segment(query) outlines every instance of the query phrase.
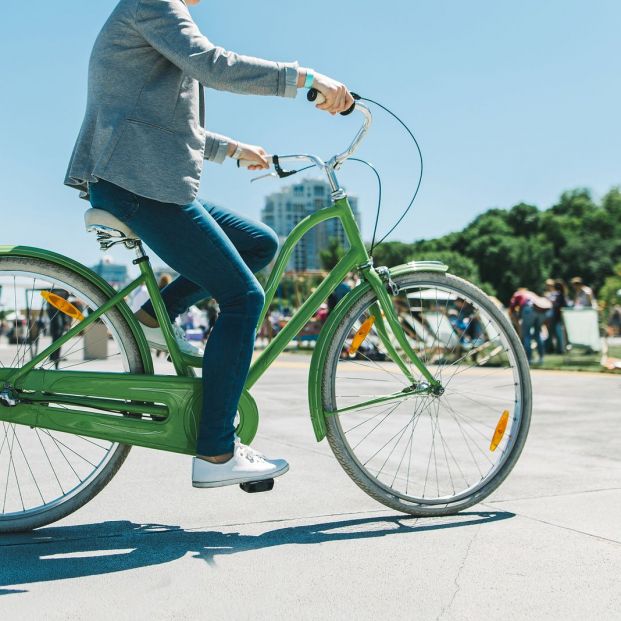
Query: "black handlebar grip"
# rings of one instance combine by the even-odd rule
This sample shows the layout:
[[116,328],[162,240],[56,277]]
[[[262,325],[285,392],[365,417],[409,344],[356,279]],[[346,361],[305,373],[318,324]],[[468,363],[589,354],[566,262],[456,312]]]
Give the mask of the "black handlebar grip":
[[[307,101],[312,102],[322,103],[322,100],[325,100],[325,98],[316,88],[310,88],[307,93]],[[346,116],[350,114],[355,110],[356,104],[356,100],[360,98],[355,93],[351,93],[354,98],[354,102],[350,108],[340,113],[339,115]]]

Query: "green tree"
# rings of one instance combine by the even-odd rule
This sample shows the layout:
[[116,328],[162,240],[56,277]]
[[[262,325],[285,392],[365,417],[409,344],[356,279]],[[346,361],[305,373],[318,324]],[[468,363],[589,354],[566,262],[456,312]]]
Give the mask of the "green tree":
[[407,262],[414,259],[413,249],[413,245],[403,242],[396,241],[392,242],[385,242],[374,249],[373,256],[375,265],[381,265],[393,267]]
[[609,309],[615,305],[621,303],[621,297],[617,292],[621,291],[621,263],[618,263],[614,269],[614,273],[606,278],[598,296],[598,301],[604,308],[605,317],[607,318]]
[[621,188],[613,188],[603,198],[600,204],[595,203],[589,191],[581,188],[563,193],[553,206],[543,211],[532,205],[521,202],[510,209],[493,208],[479,215],[461,231],[430,240],[419,240],[413,243],[397,242],[384,243],[374,251],[376,265],[393,266],[413,260],[439,259],[449,264],[452,272],[475,282],[507,303],[512,294],[520,285],[541,292],[545,279],[552,277],[568,281],[575,276],[580,276],[597,291],[615,274],[615,266],[621,262]]
[[473,260],[459,253],[449,250],[439,250],[431,253],[422,253],[416,256],[416,260],[424,261],[429,260],[441,261],[449,267],[449,272],[466,280],[480,287],[490,295],[496,295],[496,291],[490,283],[483,282],[480,275],[478,267]]
[[619,208],[620,197],[618,191],[611,191],[600,206],[595,204],[587,190],[576,190],[562,194],[559,201],[542,215],[542,231],[553,247],[553,256],[550,267],[550,275],[568,280],[575,276],[580,276],[597,290],[602,285],[607,275],[612,273],[616,262],[621,258],[620,226],[618,218],[611,217]]
[[540,210],[535,206],[523,203],[520,203],[509,210],[506,221],[511,228],[514,234],[523,237],[530,237],[539,233],[540,223]]
[[604,210],[610,218],[610,222],[615,227],[617,231],[621,228],[621,187],[615,187],[608,192],[604,197],[602,201],[602,206]]

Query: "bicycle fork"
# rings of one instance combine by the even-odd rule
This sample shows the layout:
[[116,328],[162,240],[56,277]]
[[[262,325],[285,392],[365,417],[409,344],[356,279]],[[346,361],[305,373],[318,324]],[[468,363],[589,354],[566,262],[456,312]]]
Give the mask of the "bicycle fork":
[[[427,392],[437,395],[442,394],[444,390],[441,384],[430,372],[410,344],[400,322],[391,299],[391,295],[397,295],[399,291],[397,285],[391,280],[389,268],[385,267],[374,268],[371,262],[361,269],[365,279],[369,284],[379,300],[370,307],[370,313],[375,319],[375,327],[382,343],[392,361],[397,364],[406,377],[411,383],[411,389],[418,391],[422,388],[427,388]],[[426,380],[427,386],[421,386],[424,382],[417,381],[412,372],[410,365],[414,365]],[[401,348],[407,360],[404,359],[393,344],[390,332]]]

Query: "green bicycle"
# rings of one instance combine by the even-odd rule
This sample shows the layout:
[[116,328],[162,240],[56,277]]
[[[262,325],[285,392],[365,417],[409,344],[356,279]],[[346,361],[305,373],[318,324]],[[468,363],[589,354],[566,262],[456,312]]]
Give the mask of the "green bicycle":
[[[414,262],[390,268],[373,266],[336,171],[352,155],[368,132],[373,116],[361,102],[356,103],[365,121],[348,149],[326,162],[313,155],[273,156],[277,175],[288,176],[280,165],[287,160],[310,162],[324,172],[332,191],[332,205],[301,220],[285,241],[267,282],[262,324],[296,243],[313,227],[333,217],[341,222],[349,245],[345,255],[284,327],[253,362],[239,406],[237,434],[248,445],[258,429],[258,409],[249,391],[348,274],[357,270],[362,281],[339,301],[323,326],[312,355],[308,385],[309,410],[317,441],[327,438],[336,458],[358,486],[385,506],[417,516],[451,515],[484,499],[500,485],[515,465],[528,434],[532,401],[528,364],[517,335],[499,308],[478,287],[447,273],[448,267],[438,262]],[[55,311],[72,320],[66,333],[53,340],[40,329],[35,338],[0,339],[0,533],[30,530],[58,520],[90,501],[114,476],[133,445],[194,455],[201,401],[200,359],[183,355],[179,350],[153,272],[140,240],[127,226],[101,210],[86,211],[87,229],[96,231],[102,250],[119,243],[135,251],[140,275],[118,293],[90,269],[60,254],[25,246],[0,246],[0,318],[17,322],[26,310],[38,326]],[[146,285],[167,343],[175,375],[155,375],[151,351],[124,298],[142,284]]]

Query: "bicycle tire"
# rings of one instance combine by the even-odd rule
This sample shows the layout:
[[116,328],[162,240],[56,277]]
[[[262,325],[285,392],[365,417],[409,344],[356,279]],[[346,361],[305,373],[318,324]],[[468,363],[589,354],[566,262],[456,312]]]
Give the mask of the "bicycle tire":
[[[507,477],[515,465],[523,449],[529,429],[532,406],[532,392],[528,363],[523,348],[515,331],[506,318],[485,293],[463,279],[447,274],[410,272],[394,277],[394,281],[402,292],[409,288],[417,288],[421,291],[428,291],[434,288],[458,299],[469,300],[491,319],[485,330],[492,332],[492,321],[507,352],[495,355],[510,357],[514,365],[511,369],[517,380],[520,404],[515,406],[514,416],[520,418],[516,428],[511,427],[509,434],[503,441],[510,450],[496,470],[478,486],[474,486],[472,492],[454,496],[455,500],[446,495],[428,499],[418,497],[414,500],[406,494],[396,492],[388,485],[377,478],[362,463],[340,421],[344,415],[326,414],[327,437],[334,455],[350,478],[366,493],[386,506],[411,515],[422,517],[452,515],[481,501],[492,493]],[[321,386],[323,407],[326,412],[333,412],[340,408],[336,394],[337,370],[339,364],[347,365],[343,360],[344,344],[360,324],[364,315],[377,299],[371,289],[357,301],[352,295],[351,308],[347,309],[341,321],[331,334],[332,338],[323,364]],[[422,412],[412,414],[412,419],[417,418],[417,423],[411,422],[412,438],[416,426],[423,417]],[[451,460],[445,446],[446,466],[450,466]],[[440,428],[440,416],[436,413],[436,427]],[[462,432],[465,444],[469,444],[468,435]],[[402,467],[400,462],[395,475],[395,481]],[[375,365],[379,367],[388,363],[379,362]],[[410,444],[410,460],[412,456],[412,444]]]
[[[5,514],[5,508],[0,504],[0,534],[29,531],[57,521],[76,511],[95,497],[112,479],[127,457],[131,447],[117,443],[110,443],[109,448],[102,444],[102,457],[94,469],[81,483],[65,493],[59,480],[63,493],[52,501],[23,511],[12,511]],[[96,307],[107,301],[107,295],[83,276],[67,268],[43,259],[12,256],[0,257],[0,278],[7,277],[13,271],[16,283],[16,274],[37,275],[66,288],[73,294],[78,294],[88,301],[89,307]],[[117,308],[112,308],[102,318],[109,329],[114,343],[124,357],[123,368],[132,373],[144,373],[145,367],[135,338],[127,322]],[[0,472],[0,481],[6,478],[6,486],[4,492],[4,503],[7,503],[7,491],[11,466],[18,481],[18,475],[16,466],[18,451],[15,447],[16,458],[10,460],[7,473]],[[58,449],[64,454],[63,446],[69,446],[59,439],[64,434],[46,434],[42,438],[48,442],[51,436]],[[13,424],[13,437],[21,441],[14,428],[19,427],[22,433],[31,428]],[[36,480],[21,444],[20,448],[32,477]],[[4,423],[5,440],[10,432],[11,423]],[[41,446],[45,449],[41,435],[37,433]],[[15,307],[19,305],[16,292]],[[70,446],[66,454],[73,458],[70,452]],[[68,457],[64,459],[71,465]],[[18,308],[14,311],[18,317]],[[50,368],[49,373],[55,372]]]

